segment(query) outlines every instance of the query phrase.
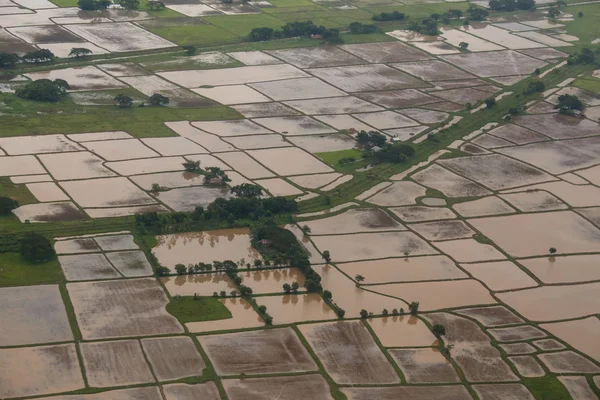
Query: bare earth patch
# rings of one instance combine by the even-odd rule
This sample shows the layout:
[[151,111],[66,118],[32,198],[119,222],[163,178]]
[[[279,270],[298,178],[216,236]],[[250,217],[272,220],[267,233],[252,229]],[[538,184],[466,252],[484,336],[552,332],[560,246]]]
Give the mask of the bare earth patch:
[[159,381],[175,380],[190,376],[201,376],[206,365],[191,338],[187,337],[168,337],[164,338],[142,339],[141,342],[145,353],[152,368],[154,373]]
[[321,375],[301,375],[301,376],[259,378],[244,379],[240,380],[234,379],[228,379],[223,381],[225,389],[230,400],[261,400],[265,399],[294,400],[299,396],[316,400],[334,400],[331,396],[329,386],[325,380]]
[[402,371],[408,383],[448,383],[459,382],[460,380],[452,364],[440,353],[439,349],[433,348],[427,348],[425,349],[392,349],[388,351],[392,356]]

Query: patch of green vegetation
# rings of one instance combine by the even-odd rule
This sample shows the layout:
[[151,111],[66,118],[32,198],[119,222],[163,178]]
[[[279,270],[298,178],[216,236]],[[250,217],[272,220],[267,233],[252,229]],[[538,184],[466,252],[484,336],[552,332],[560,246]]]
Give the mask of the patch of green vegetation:
[[266,14],[249,14],[251,15],[227,16],[229,15],[205,17],[203,19],[212,24],[218,27],[228,31],[239,37],[247,37],[251,30],[255,28],[262,27],[279,28],[286,23],[272,15]]
[[482,244],[492,245],[494,244],[493,241],[486,236],[480,233],[476,233],[473,237],[473,239]]
[[19,205],[31,204],[39,202],[37,200],[24,184],[19,184],[19,185],[12,183],[9,177],[0,177],[0,197],[8,197],[13,199],[17,201]]
[[12,108],[11,112],[6,112],[2,117],[2,124],[3,128],[0,132],[0,136],[10,136],[40,134],[61,134],[78,133],[86,130],[82,127],[93,127],[97,131],[110,131],[123,130],[137,137],[150,137],[175,136],[175,133],[165,126],[163,122],[189,120],[223,120],[238,119],[242,116],[231,108],[224,106],[216,106],[201,108],[141,107],[134,107],[123,109],[113,106],[76,106],[68,99],[55,103],[40,103],[21,99],[11,94],[0,94],[0,101]]
[[435,189],[429,188],[427,188],[426,193],[426,195],[427,197],[444,198],[445,200],[446,196],[440,191]]
[[59,7],[77,7],[78,5],[78,0],[52,0],[50,1]]
[[582,89],[590,91],[594,93],[600,93],[600,79],[590,76],[585,76],[577,79],[572,83],[572,85]]
[[64,280],[60,266],[56,259],[48,262],[33,264],[23,260],[20,254],[11,252],[9,253],[0,253],[0,287],[17,286],[34,285],[58,283]]
[[[561,48],[561,51],[566,51],[570,53],[575,51],[579,51],[581,47],[590,47],[591,41],[600,37],[600,24],[597,23],[600,18],[600,3],[595,3],[593,4],[581,5],[565,7],[561,8],[561,11],[575,15],[575,21],[560,21],[565,24],[565,28],[569,34],[576,36],[580,39],[578,42],[574,42],[575,46],[565,48]],[[578,17],[579,12],[583,13],[583,17]]]
[[330,152],[325,152],[315,153],[316,156],[320,158],[326,163],[330,165],[334,166],[338,165],[338,160],[345,158],[350,158],[352,157],[358,160],[362,158],[362,154],[360,150],[354,149],[349,149],[345,150],[342,150]]
[[566,389],[562,384],[555,376],[547,375],[547,376],[536,378],[525,378],[521,380],[534,396],[536,400],[570,400],[571,397]]
[[[239,42],[242,40],[238,36],[222,28],[208,24],[194,24],[196,25],[164,26],[165,27],[150,25],[144,27],[151,32],[156,34],[179,45],[213,45],[230,43],[235,42]],[[230,23],[234,24],[233,19]]]
[[212,297],[186,297],[175,297],[170,300],[166,307],[167,311],[178,319],[180,323],[196,322],[218,320],[232,318],[232,315],[225,305],[216,298]]

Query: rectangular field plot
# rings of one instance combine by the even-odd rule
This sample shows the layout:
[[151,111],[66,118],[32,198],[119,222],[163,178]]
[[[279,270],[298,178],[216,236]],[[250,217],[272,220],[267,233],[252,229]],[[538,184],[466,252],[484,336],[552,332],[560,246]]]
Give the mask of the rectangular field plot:
[[311,229],[311,234],[314,235],[340,234],[376,231],[383,231],[406,230],[406,228],[388,215],[387,213],[380,209],[374,208],[366,208],[364,209],[352,209],[338,215],[308,222],[307,224]]
[[136,340],[127,340],[123,341],[111,341],[105,342],[83,343],[80,346],[87,377],[90,386],[95,387],[104,387],[128,385],[154,382],[154,378],[150,369],[145,360],[140,343]]
[[308,115],[327,114],[344,114],[362,112],[382,111],[382,108],[360,99],[350,96],[340,97],[322,99],[301,100],[293,101],[286,101],[285,104],[298,110]]
[[84,150],[81,146],[69,140],[63,135],[33,135],[31,136],[24,136],[0,138],[0,147],[9,155],[19,155],[34,154],[49,153],[70,152]]
[[7,349],[0,349],[0,397],[8,398],[66,392],[84,388],[84,383],[75,347],[72,343],[60,345],[33,347],[26,347]]
[[343,90],[350,92],[354,92],[374,90],[383,90],[428,87],[429,85],[407,74],[382,64],[372,64],[374,65],[355,66],[335,67],[311,69],[310,73]]
[[58,257],[62,269],[65,276],[68,281],[75,281],[107,279],[114,279],[122,277],[117,270],[116,271],[103,254],[96,254],[63,255]]
[[68,82],[69,86],[69,91],[86,90],[94,90],[122,88],[127,86],[94,66],[86,66],[84,67],[77,67],[30,73],[25,75],[33,80],[44,79],[56,80],[54,79],[62,79]]
[[108,259],[121,274],[126,277],[133,277],[150,276],[153,272],[152,268],[146,257],[142,251],[122,251],[118,252],[106,253]]
[[394,369],[380,349],[367,329],[360,320],[350,322],[334,322],[299,326],[301,331],[323,364],[326,370],[337,383],[350,384],[377,384],[400,383],[400,379]]
[[[209,382],[201,384],[187,384],[181,383],[171,384],[163,386],[164,395],[166,400],[221,400],[218,389],[214,382]],[[148,400],[154,400],[153,398]]]
[[74,339],[59,290],[58,285],[41,285],[37,286],[0,288],[0,303],[2,307],[0,311],[0,346],[7,346],[68,341]]
[[312,238],[317,248],[330,251],[333,262],[342,262],[372,259],[395,257],[402,254],[407,251],[412,255],[438,254],[429,244],[411,232],[384,232],[382,233],[364,233],[344,235],[324,236],[313,236]]
[[383,346],[388,347],[427,347],[436,346],[438,342],[431,332],[427,325],[420,319],[411,315],[406,316],[398,316],[378,318],[369,318],[368,323]]
[[76,181],[65,181],[60,183],[64,190],[82,207],[99,207],[130,206],[154,204],[156,201],[128,180],[128,179],[121,177]]
[[[163,400],[160,391],[158,387],[141,387],[137,388],[115,390],[111,390],[99,393],[80,395],[66,395],[40,398],[40,400],[133,400],[131,399],[140,400]],[[170,400],[172,399],[168,398],[166,399]]]
[[334,311],[328,306],[318,294],[312,293],[306,294],[277,296],[265,296],[258,299],[258,304],[266,306],[269,313],[273,316],[274,324],[283,324],[310,321],[332,320],[337,318]]
[[260,118],[253,120],[256,122],[274,131],[287,135],[312,135],[337,132],[336,130],[313,119],[307,116],[289,116],[285,117],[280,117]]
[[380,43],[352,44],[339,46],[344,50],[361,58],[371,63],[384,63],[401,62],[422,60],[431,58],[428,54],[405,44],[400,42],[384,42]]
[[375,399],[382,400],[395,400],[400,399],[423,400],[428,400],[436,398],[442,398],[445,400],[472,400],[472,397],[464,386],[456,385],[451,386],[420,386],[404,387],[400,386],[381,388],[345,388],[341,391],[347,395],[348,399],[355,400],[371,400]]
[[75,314],[84,339],[108,338],[113,337],[170,334],[181,333],[183,329],[174,317],[167,313],[165,309],[168,300],[163,290],[153,278],[81,283],[68,283],[67,288],[75,310]]
[[139,27],[129,22],[119,22],[121,23],[101,24],[86,24],[70,25],[66,28],[92,43],[113,52],[137,51],[155,49],[175,46],[174,44]]
[[264,321],[258,315],[250,304],[243,299],[237,298],[227,298],[218,300],[231,312],[232,317],[227,319],[187,323],[186,326],[190,332],[197,333],[215,332],[219,331],[256,328],[264,326]]
[[547,47],[546,45],[517,36],[503,29],[490,25],[482,24],[477,26],[467,26],[460,29],[464,31],[510,49],[526,49]]
[[[310,154],[296,147],[288,147],[284,148],[254,150],[248,151],[248,154],[265,166],[279,175],[284,176],[325,173],[332,172],[331,168]],[[294,163],[287,162],[292,159]]]
[[175,380],[190,376],[201,376],[206,365],[191,338],[187,337],[168,337],[166,338],[142,339],[141,342],[145,353],[152,367],[154,373],[159,381]]
[[255,378],[239,380],[235,379],[224,380],[223,383],[228,396],[230,400],[261,400],[266,399],[289,400],[296,400],[300,396],[307,399],[318,400],[334,400],[330,393],[330,387],[321,375],[303,375],[299,376],[260,378]]
[[291,328],[283,328],[279,329],[264,330],[209,336],[200,336],[199,340],[219,375],[258,374],[310,371],[317,371],[317,366],[294,332]]
[[334,46],[326,47],[304,48],[278,50],[268,51],[268,53],[288,63],[300,68],[327,67],[358,64],[364,63],[362,60]]
[[249,66],[223,69],[207,70],[172,71],[159,73],[159,75],[172,82],[184,87],[193,88],[204,86],[216,86],[242,84],[297,78],[309,77],[310,76],[299,69],[288,64],[279,64],[281,65]]
[[84,151],[80,152],[61,153],[51,154],[42,154],[37,156],[49,172],[56,180],[67,180],[84,179],[115,176],[115,174],[103,165],[104,160],[89,152]]
[[506,51],[471,53],[463,53],[459,54],[442,56],[443,59],[461,68],[481,77],[524,75],[529,74],[537,68],[541,68],[548,64],[542,61],[511,50]]
[[439,349],[431,348],[423,349],[394,349],[388,350],[404,374],[408,383],[450,383],[459,382],[460,380],[452,364],[440,353]]

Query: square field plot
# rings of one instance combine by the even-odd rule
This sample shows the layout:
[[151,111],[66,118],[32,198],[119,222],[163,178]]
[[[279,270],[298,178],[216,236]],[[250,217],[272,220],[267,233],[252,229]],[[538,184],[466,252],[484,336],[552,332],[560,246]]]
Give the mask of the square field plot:
[[87,340],[113,337],[170,334],[180,333],[184,330],[174,317],[167,313],[165,309],[168,299],[161,286],[153,279],[140,279],[66,284],[68,289],[83,338]]
[[423,60],[432,58],[426,53],[400,42],[384,42],[380,43],[352,44],[339,46],[344,50],[361,58],[371,63],[384,63],[401,62]]
[[37,174],[43,174],[46,172],[38,160],[33,156],[2,156],[0,159],[0,176],[13,176]]
[[504,51],[475,53],[463,53],[459,54],[442,56],[443,59],[461,68],[481,77],[505,76],[520,75],[528,75],[537,68],[541,68],[548,64],[542,61],[511,50]]
[[158,74],[162,77],[181,86],[191,88],[197,88],[203,86],[212,86],[231,85],[270,81],[305,77],[309,77],[309,75],[297,68],[288,64],[278,64],[280,65],[253,66],[208,70],[171,71]]
[[[273,171],[277,174],[284,176],[333,172],[332,169],[310,154],[298,148],[292,147],[281,148],[257,150],[248,151],[248,154]],[[293,160],[293,162],[288,161]]]
[[216,372],[220,375],[256,374],[313,371],[317,370],[317,366],[294,332],[291,328],[276,329],[255,331],[199,337],[199,341],[214,365]]
[[381,107],[372,104],[368,102],[352,96],[344,96],[346,97],[341,97],[318,99],[287,101],[284,103],[308,115],[327,114],[345,114],[361,112],[366,112],[383,111]]
[[381,343],[385,347],[432,347],[438,344],[437,340],[428,327],[422,320],[414,316],[411,315],[407,316],[398,316],[378,318],[369,318],[368,322],[371,328]]
[[433,348],[425,348],[423,349],[393,349],[389,351],[392,356],[404,374],[408,383],[450,383],[459,382],[460,380],[452,364],[440,353],[439,349]]
[[104,207],[127,206],[144,205],[157,203],[152,198],[132,183],[127,179],[120,176],[115,178],[108,178],[78,181],[67,181],[59,183],[64,189],[81,207]]
[[377,345],[367,328],[359,320],[350,322],[336,322],[305,325],[300,325],[299,328],[323,364],[325,369],[337,383],[346,384],[387,384],[400,383],[400,379],[390,363]]
[[174,47],[174,44],[151,33],[129,22],[120,22],[122,23],[100,24],[86,24],[70,25],[66,28],[92,43],[113,52],[121,52],[146,50],[170,47]]
[[335,67],[311,69],[310,73],[343,90],[350,92],[354,92],[374,90],[386,90],[425,87],[430,85],[400,71],[382,64],[374,64],[371,65]]
[[232,121],[206,121],[192,122],[193,126],[206,132],[225,137],[226,136],[238,136],[262,134],[267,134],[272,132],[249,120],[234,120]]
[[242,379],[244,380],[230,379],[223,381],[227,395],[230,400],[261,400],[266,399],[289,400],[295,400],[301,397],[306,399],[319,400],[333,400],[330,391],[330,387],[321,375],[302,375],[300,376],[277,377]]
[[80,346],[87,377],[89,385],[93,387],[103,387],[118,386],[147,383],[154,382],[154,378],[145,359],[140,343],[136,340],[126,340],[122,341],[115,341],[88,343],[82,343]]
[[416,106],[438,102],[440,101],[440,99],[414,89],[406,89],[404,90],[395,90],[383,91],[365,92],[360,94],[359,97],[366,99],[384,107],[389,108],[400,108]]
[[69,91],[86,90],[96,90],[122,88],[127,86],[94,66],[87,66],[83,67],[77,67],[30,73],[24,74],[32,80],[45,79],[53,80],[58,79],[62,79],[68,82],[69,86]]
[[147,357],[158,380],[163,381],[179,379],[190,376],[201,376],[206,365],[191,338],[187,337],[169,337],[165,338],[142,339],[141,342]]
[[183,137],[167,137],[165,138],[155,138],[141,139],[145,144],[163,156],[172,156],[194,154],[207,153],[207,150],[195,143]]
[[393,111],[380,111],[382,112],[366,113],[354,114],[354,117],[378,129],[383,129],[400,128],[419,125],[419,123],[405,116]]
[[225,105],[245,104],[269,102],[272,100],[256,90],[244,85],[232,85],[230,86],[223,86],[208,88],[201,88],[193,89],[194,92]]
[[66,392],[81,389],[85,387],[79,364],[75,345],[71,344],[0,349],[0,398],[8,398]]
[[281,324],[294,323],[308,321],[320,321],[337,319],[335,312],[328,306],[318,294],[312,293],[304,294],[277,296],[264,296],[257,300],[259,305],[265,305],[274,319],[274,324]]
[[107,253],[106,255],[109,260],[118,271],[126,277],[134,277],[149,276],[153,274],[152,268],[142,251],[124,251],[120,252],[115,252]]
[[296,66],[300,68],[329,67],[346,65],[363,64],[362,60],[334,46],[325,46],[321,47],[297,48],[268,51],[268,53],[288,63]]
[[59,289],[57,285],[0,288],[0,303],[2,307],[0,311],[0,346],[9,346],[68,341],[73,339],[72,333]]
[[21,38],[27,42],[36,44],[59,43],[64,43],[68,42],[73,43],[80,42],[84,42],[81,38],[75,35],[58,25],[43,25],[41,26],[27,26],[11,28],[7,30],[14,35]]
[[274,57],[260,51],[241,51],[239,52],[227,53],[227,55],[239,61],[248,66],[262,65],[281,64],[282,62]]
[[135,250],[140,248],[134,241],[134,236],[125,234],[127,235],[114,235],[98,236],[94,238],[102,250],[106,251],[127,250]]
[[285,100],[293,100],[319,98],[342,96],[346,95],[346,93],[316,78],[300,78],[287,80],[255,83],[248,85],[274,100],[278,101]]

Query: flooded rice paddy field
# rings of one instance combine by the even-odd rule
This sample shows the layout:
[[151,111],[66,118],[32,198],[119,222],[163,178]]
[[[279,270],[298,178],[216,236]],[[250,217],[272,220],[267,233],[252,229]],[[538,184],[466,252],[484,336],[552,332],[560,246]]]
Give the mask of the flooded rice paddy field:
[[[473,400],[467,382],[480,399],[535,399],[522,379],[568,374],[557,378],[574,399],[594,398],[600,387],[600,353],[595,340],[600,323],[598,256],[600,239],[600,153],[596,95],[568,86],[509,121],[463,138],[460,154],[428,162],[357,196],[350,205],[288,226],[304,245],[325,290],[332,292],[332,301],[304,290],[304,275],[296,268],[259,269],[240,272],[244,284],[252,288],[254,304],[237,296],[217,299],[231,318],[180,323],[165,307],[173,297],[237,292],[240,288],[222,272],[153,278],[150,260],[131,233],[123,232],[57,239],[55,246],[65,284],[0,289],[4,307],[0,317],[0,398],[38,397],[60,400],[141,400],[220,399],[223,393],[233,400],[314,398],[332,400],[339,390],[349,399],[424,399]],[[28,78],[66,78],[75,92],[131,87],[147,95],[158,92],[232,106],[246,119],[221,121],[175,121],[167,123],[173,137],[138,139],[123,131],[0,138],[0,175],[26,187],[39,202],[21,206],[14,212],[22,221],[49,222],[131,215],[141,211],[190,211],[217,198],[231,196],[226,188],[204,187],[201,175],[185,173],[181,164],[187,159],[224,169],[235,182],[256,182],[272,195],[310,195],[333,188],[353,175],[338,172],[315,154],[356,148],[348,130],[379,130],[404,142],[422,138],[469,102],[474,104],[567,56],[552,47],[568,47],[568,37],[555,34],[554,25],[529,21],[499,23],[444,30],[438,38],[395,32],[392,42],[278,50],[201,54],[197,62],[208,69],[179,68],[178,64],[142,65],[128,61],[29,73]],[[130,20],[152,18],[142,12],[127,17],[108,12],[102,24],[66,24],[84,19],[68,9],[47,9],[0,17],[0,49],[9,39],[14,46],[58,46],[74,43],[114,52],[174,46]],[[167,267],[228,259],[250,263],[263,257],[250,245],[249,230],[235,229],[159,236],[152,253]],[[571,118],[552,111],[557,94],[577,94],[591,110],[586,118]],[[248,12],[253,6],[167,5],[190,14]],[[276,328],[266,330],[257,306],[265,306]],[[435,323],[445,326],[444,348],[430,330]],[[300,293],[283,294],[283,283],[299,282]],[[109,389],[103,393],[68,395],[92,387]],[[418,315],[409,315],[409,303],[419,301]],[[330,250],[332,263],[325,266],[320,253]],[[457,50],[460,41],[469,42],[469,53]],[[344,309],[346,321],[339,321],[336,308]],[[360,321],[361,310],[375,315]],[[165,191],[152,191],[155,182]]]

